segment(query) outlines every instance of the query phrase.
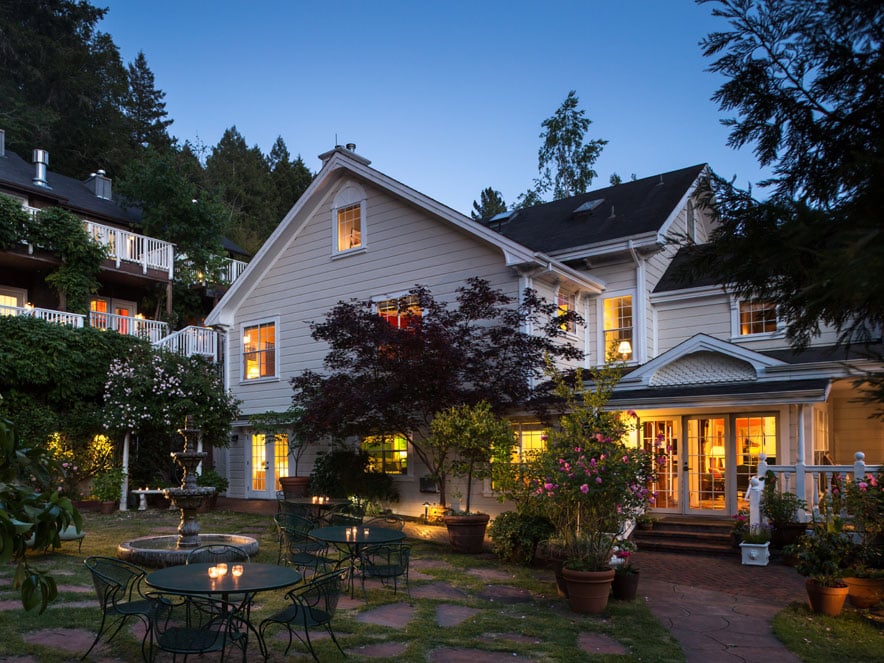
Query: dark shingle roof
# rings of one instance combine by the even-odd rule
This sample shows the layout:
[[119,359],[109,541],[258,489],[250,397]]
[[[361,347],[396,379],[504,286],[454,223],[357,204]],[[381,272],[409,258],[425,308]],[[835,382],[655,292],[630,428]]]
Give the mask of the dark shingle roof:
[[[705,163],[596,190],[572,197],[520,210],[514,213],[503,223],[490,223],[491,227],[507,237],[537,251],[553,254],[570,248],[658,231],[685,193],[705,168]],[[595,201],[602,201],[594,205],[586,204]]]
[[687,268],[691,258],[698,247],[694,246],[686,246],[679,249],[658,282],[653,291],[655,293],[722,284],[720,275],[708,273],[702,274],[693,269]]
[[114,201],[97,197],[91,189],[82,181],[47,170],[46,179],[50,188],[35,185],[32,180],[35,174],[35,166],[27,162],[13,152],[6,151],[4,156],[0,158],[0,183],[13,187],[27,193],[56,201],[58,205],[92,218],[107,219],[126,226],[131,226],[140,224],[141,210],[134,208],[124,208]]

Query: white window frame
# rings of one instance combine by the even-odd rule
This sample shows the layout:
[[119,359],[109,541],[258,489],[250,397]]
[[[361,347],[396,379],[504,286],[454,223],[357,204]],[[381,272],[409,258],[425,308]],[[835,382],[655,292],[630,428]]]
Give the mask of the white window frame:
[[750,300],[736,298],[732,296],[730,300],[731,318],[731,341],[767,339],[784,337],[786,330],[785,323],[779,314],[779,310],[777,310],[776,323],[776,327],[775,331],[746,334],[741,334],[741,304],[750,302]]
[[[572,311],[579,314],[577,310],[579,297],[576,292],[566,290],[559,287],[556,291],[555,296],[556,298],[557,312],[562,313],[560,302],[560,298],[565,298],[567,301],[568,311]],[[576,322],[570,322],[563,331],[569,338],[578,339],[578,330]]]
[[[334,197],[331,209],[332,241],[332,258],[340,257],[364,252],[367,248],[366,197],[365,190],[359,185],[353,182],[346,182]],[[338,248],[339,233],[338,212],[359,205],[360,223],[360,245],[342,250]]]
[[608,352],[605,341],[605,334],[607,330],[605,323],[605,301],[626,297],[631,297],[632,309],[631,342],[632,350],[631,356],[625,362],[630,363],[636,363],[638,354],[637,341],[638,319],[637,298],[635,289],[607,292],[597,298],[597,349],[598,365],[603,365],[607,362]]
[[[280,381],[280,325],[279,316],[241,323],[240,328],[238,351],[240,378],[239,383],[243,385],[258,384],[268,382]],[[269,376],[262,376],[250,379],[245,375],[245,352],[244,341],[246,329],[248,329],[270,324],[274,324],[274,337],[275,341],[274,354],[274,374]]]

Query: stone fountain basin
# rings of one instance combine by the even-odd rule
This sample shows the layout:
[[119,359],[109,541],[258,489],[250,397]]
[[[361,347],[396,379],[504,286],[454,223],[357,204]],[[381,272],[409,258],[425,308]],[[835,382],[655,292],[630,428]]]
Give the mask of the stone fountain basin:
[[[142,566],[154,568],[160,568],[185,564],[187,555],[194,547],[179,547],[178,542],[179,536],[175,535],[151,536],[141,537],[119,544],[117,550],[117,557],[125,561]],[[214,545],[232,545],[240,548],[252,558],[258,553],[259,545],[257,540],[247,536],[228,534],[200,533],[199,538],[199,546]]]

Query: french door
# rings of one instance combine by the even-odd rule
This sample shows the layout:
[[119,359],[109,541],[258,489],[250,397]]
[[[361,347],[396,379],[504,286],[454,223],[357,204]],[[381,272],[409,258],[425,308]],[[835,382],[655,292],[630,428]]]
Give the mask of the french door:
[[272,435],[266,435],[262,433],[252,433],[251,438],[251,452],[247,464],[249,483],[246,491],[249,497],[273,499],[280,488],[277,479],[288,475],[288,458],[289,454],[288,435],[283,433]]
[[733,463],[733,447],[728,442],[729,438],[727,426],[728,418],[721,416],[688,417],[686,421],[686,452],[682,460],[683,464],[685,511],[690,513],[723,514],[728,512],[728,476],[727,467]]

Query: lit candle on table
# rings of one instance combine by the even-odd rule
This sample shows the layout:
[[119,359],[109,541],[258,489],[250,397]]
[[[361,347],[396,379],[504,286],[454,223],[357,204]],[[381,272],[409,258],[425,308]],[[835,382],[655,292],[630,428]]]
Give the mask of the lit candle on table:
[[219,563],[217,566],[217,571],[219,576],[225,576],[228,571],[228,567],[227,563]]
[[231,570],[233,576],[237,578],[241,576],[244,572],[244,568],[242,564],[233,565]]

